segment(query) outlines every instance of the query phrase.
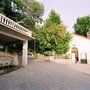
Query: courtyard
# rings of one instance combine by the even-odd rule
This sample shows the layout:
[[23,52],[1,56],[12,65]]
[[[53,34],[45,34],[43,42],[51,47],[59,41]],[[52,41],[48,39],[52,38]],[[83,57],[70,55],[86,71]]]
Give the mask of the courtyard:
[[90,90],[90,70],[89,72],[90,67],[89,65],[83,64],[65,64],[45,62],[41,62],[34,60],[32,61],[30,61],[29,65],[24,68],[23,67],[17,70],[0,76],[0,90]]

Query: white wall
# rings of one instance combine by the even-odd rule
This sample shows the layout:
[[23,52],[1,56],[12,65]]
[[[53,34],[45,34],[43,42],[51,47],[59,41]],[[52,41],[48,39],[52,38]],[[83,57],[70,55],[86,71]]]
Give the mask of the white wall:
[[80,59],[85,57],[85,52],[87,55],[87,59],[89,64],[90,62],[90,40],[85,37],[78,35],[74,34],[73,37],[73,38],[71,42],[70,49],[70,53],[71,55],[71,50],[74,46],[75,47],[78,49],[79,59],[80,62]]

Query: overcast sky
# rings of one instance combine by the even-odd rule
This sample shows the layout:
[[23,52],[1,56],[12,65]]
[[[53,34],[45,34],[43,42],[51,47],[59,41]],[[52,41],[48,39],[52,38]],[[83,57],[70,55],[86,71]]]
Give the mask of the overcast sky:
[[74,29],[72,27],[78,17],[89,15],[90,15],[90,0],[36,0],[38,1],[42,3],[43,3],[43,4],[45,8],[44,18],[47,18],[48,16],[48,15],[52,9],[54,10],[59,14],[60,14],[62,20],[66,26],[67,26],[69,31],[72,31]]

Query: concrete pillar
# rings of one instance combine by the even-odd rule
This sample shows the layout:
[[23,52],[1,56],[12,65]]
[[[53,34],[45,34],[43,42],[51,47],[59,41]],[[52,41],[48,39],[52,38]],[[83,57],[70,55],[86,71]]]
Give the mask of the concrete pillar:
[[23,51],[22,58],[22,66],[26,66],[27,65],[28,55],[28,40],[27,40],[23,42],[23,48],[22,53]]

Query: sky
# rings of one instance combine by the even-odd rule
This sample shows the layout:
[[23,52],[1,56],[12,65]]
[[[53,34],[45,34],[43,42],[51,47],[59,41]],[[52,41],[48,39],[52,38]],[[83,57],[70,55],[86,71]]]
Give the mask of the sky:
[[53,9],[54,10],[60,15],[61,19],[66,26],[67,26],[67,30],[71,32],[73,31],[73,28],[72,28],[74,24],[75,23],[77,18],[80,17],[81,17],[85,16],[90,15],[90,0],[36,0],[38,1],[44,5],[44,8],[45,10],[43,18],[45,19],[49,17],[48,16],[51,10]]

